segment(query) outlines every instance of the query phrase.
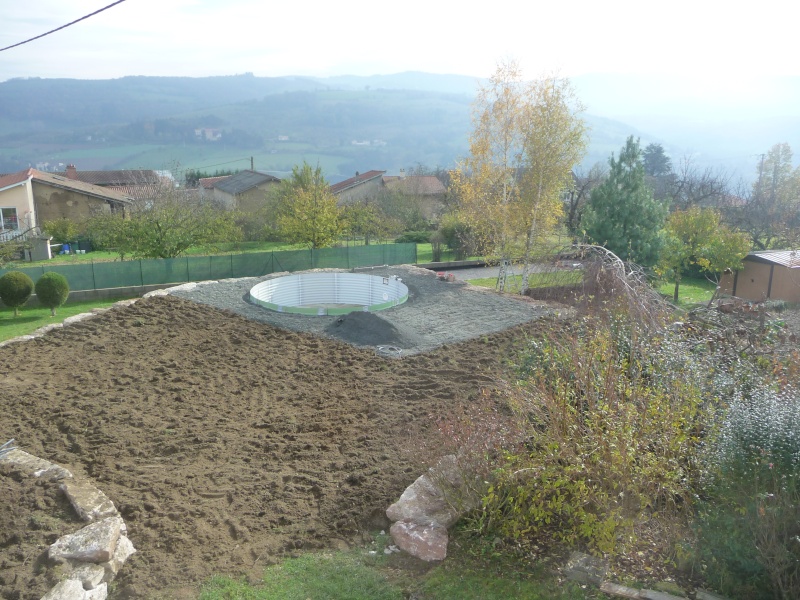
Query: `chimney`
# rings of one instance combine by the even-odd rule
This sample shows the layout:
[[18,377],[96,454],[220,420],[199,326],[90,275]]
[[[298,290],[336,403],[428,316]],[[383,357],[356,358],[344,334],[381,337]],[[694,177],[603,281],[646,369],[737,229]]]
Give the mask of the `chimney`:
[[74,164],[68,164],[66,168],[66,172],[65,174],[67,179],[74,180],[78,180],[78,177],[76,168]]

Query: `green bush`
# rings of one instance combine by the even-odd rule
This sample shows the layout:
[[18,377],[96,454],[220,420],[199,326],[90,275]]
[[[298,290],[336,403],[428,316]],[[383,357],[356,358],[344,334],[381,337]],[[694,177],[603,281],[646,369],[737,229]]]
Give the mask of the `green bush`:
[[53,272],[46,272],[40,277],[35,286],[35,291],[38,299],[41,304],[51,309],[51,315],[55,316],[57,308],[64,304],[68,297],[69,293],[69,287],[67,279],[61,274]]
[[45,221],[42,225],[42,228],[45,233],[51,236],[56,243],[71,243],[77,238],[80,231],[78,224],[71,220],[65,218],[61,218],[49,221]]
[[395,239],[395,243],[429,243],[430,241],[431,232],[427,231],[406,231],[399,237]]
[[[508,393],[509,402],[525,432],[524,445],[505,449],[483,504],[482,526],[517,543],[552,540],[612,555],[636,549],[636,532],[657,514],[665,532],[671,523],[685,524],[697,477],[697,457],[708,410],[714,400],[703,384],[707,368],[676,334],[649,334],[632,326],[625,315],[607,319],[588,317],[571,326],[559,321],[551,330],[532,342],[517,359],[518,380]],[[675,541],[664,538],[665,550]]]
[[14,315],[17,316],[19,307],[25,304],[32,294],[34,289],[34,284],[31,278],[26,274],[20,271],[11,271],[0,277],[0,299],[8,306],[14,309]]
[[710,583],[722,592],[743,599],[800,598],[800,392],[791,388],[778,391],[764,384],[758,385],[751,381],[745,386],[737,385],[717,433],[709,443],[704,481],[703,499],[698,508],[698,557]]

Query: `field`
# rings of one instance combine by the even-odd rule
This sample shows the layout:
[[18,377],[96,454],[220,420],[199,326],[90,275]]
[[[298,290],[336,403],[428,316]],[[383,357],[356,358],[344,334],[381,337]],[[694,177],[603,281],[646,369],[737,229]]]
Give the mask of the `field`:
[[[456,284],[439,283],[432,274],[417,282],[412,274],[407,278],[414,297],[400,309],[426,311],[425,290],[441,285],[439,301],[450,316],[442,331],[475,328],[473,313],[484,303],[489,317],[484,334],[428,349],[428,331],[404,332],[406,340],[421,340],[427,349],[398,359],[380,357],[370,345],[358,347],[341,340],[356,336],[315,335],[249,319],[235,313],[175,296],[149,298],[47,334],[43,338],[0,347],[0,371],[4,380],[0,439],[15,438],[22,449],[57,463],[89,478],[113,499],[127,523],[130,538],[138,550],[119,576],[112,598],[196,598],[200,584],[214,574],[259,577],[264,567],[305,550],[349,547],[370,539],[371,533],[388,527],[383,511],[418,476],[439,441],[433,419],[474,398],[483,387],[492,385],[508,346],[522,343],[545,312],[534,304]],[[49,512],[60,510],[57,499],[18,490],[2,479],[3,504],[17,507],[12,520],[4,524],[11,534],[3,575],[19,598],[40,598],[57,574],[41,557],[58,533]],[[503,331],[503,306],[506,302],[509,316],[528,311],[528,322]],[[418,315],[416,327],[427,329],[433,326]]]

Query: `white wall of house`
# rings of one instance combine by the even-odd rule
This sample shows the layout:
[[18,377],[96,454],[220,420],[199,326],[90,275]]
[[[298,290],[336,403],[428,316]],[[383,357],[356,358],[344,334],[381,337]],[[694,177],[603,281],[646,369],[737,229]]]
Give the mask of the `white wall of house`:
[[[0,207],[3,217],[2,230],[16,229],[22,231],[26,230],[36,225],[33,200],[32,188],[30,179],[22,182],[12,185],[0,190]],[[16,222],[12,226],[11,219],[13,213]]]

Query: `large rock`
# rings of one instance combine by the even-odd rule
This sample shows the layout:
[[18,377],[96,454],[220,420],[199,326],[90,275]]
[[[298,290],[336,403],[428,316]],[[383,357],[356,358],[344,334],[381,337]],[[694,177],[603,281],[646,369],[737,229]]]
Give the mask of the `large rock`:
[[436,525],[447,528],[454,524],[465,512],[479,506],[480,498],[465,483],[455,455],[448,455],[439,460],[437,464],[422,475],[404,491],[399,500],[387,509],[386,514],[391,521],[409,521],[424,525]]
[[83,562],[103,563],[110,561],[113,557],[124,526],[122,518],[118,516],[113,516],[90,524],[73,534],[63,536],[49,547],[49,558],[60,562],[71,559]]
[[130,556],[137,551],[128,537],[123,535],[119,539],[112,557],[110,561],[105,562],[101,565],[105,571],[104,581],[112,581],[116,575]]
[[49,591],[41,600],[106,600],[107,596],[107,584],[103,583],[91,590],[85,590],[79,580],[65,580],[60,582]]
[[81,582],[84,589],[89,590],[95,589],[103,582],[106,572],[103,566],[92,563],[77,563],[77,566],[68,574],[68,579],[77,580]]
[[397,546],[402,550],[416,557],[426,561],[443,561],[447,554],[448,534],[446,528],[439,525],[422,525],[411,521],[401,520],[393,524],[390,529],[391,536]]
[[118,513],[112,501],[101,491],[89,483],[72,479],[64,481],[61,485],[61,489],[66,495],[81,519],[85,521],[96,521],[107,517],[116,516]]
[[15,471],[49,481],[55,481],[72,477],[72,474],[66,469],[23,451],[19,449],[13,449],[0,458],[0,462],[4,462],[10,464]]

